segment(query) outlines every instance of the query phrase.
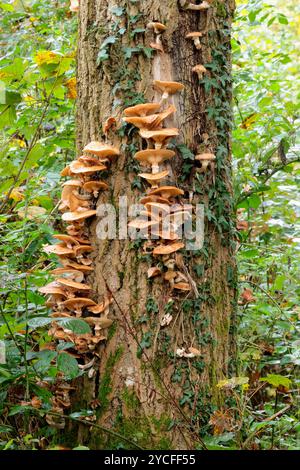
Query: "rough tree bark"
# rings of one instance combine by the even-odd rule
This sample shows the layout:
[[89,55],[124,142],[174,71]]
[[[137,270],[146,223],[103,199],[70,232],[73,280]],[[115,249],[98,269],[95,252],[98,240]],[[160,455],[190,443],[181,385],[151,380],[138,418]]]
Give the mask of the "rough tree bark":
[[[96,377],[84,379],[79,392],[81,403],[89,407],[92,401],[99,400],[98,423],[125,436],[143,448],[173,448],[182,449],[201,448],[201,435],[207,428],[210,414],[220,403],[216,383],[228,375],[230,362],[234,355],[234,324],[235,274],[230,159],[231,88],[230,63],[230,29],[234,6],[233,0],[211,0],[208,12],[184,10],[176,0],[131,1],[119,0],[85,0],[80,3],[78,51],[78,97],[77,120],[78,152],[91,140],[103,139],[102,124],[108,117],[141,100],[152,101],[159,99],[152,87],[153,79],[178,81],[185,85],[184,93],[175,95],[176,116],[165,123],[181,130],[176,144],[184,144],[193,154],[210,151],[218,155],[215,176],[210,173],[198,176],[191,156],[181,145],[171,166],[173,178],[185,191],[186,203],[193,195],[193,203],[205,202],[205,241],[202,251],[184,253],[183,261],[197,288],[186,296],[174,295],[160,278],[148,282],[146,273],[149,266],[139,247],[135,247],[130,240],[98,241],[96,235],[97,219],[89,227],[94,246],[94,273],[88,281],[94,286],[94,298],[100,302],[108,287],[114,295],[110,316],[115,322],[106,345],[101,347]],[[122,136],[122,131],[109,133],[109,142],[121,145],[121,156],[113,165],[108,180],[111,190],[101,195],[99,202],[112,202],[117,208],[119,196],[127,195],[129,204],[138,201],[145,189],[131,189],[136,177],[133,144],[140,150],[142,144],[136,132],[128,135],[128,126]],[[113,448],[121,443],[126,447],[131,445],[96,428],[87,434],[86,430],[80,430],[80,440],[94,448]],[[154,40],[153,31],[144,29],[151,20],[163,22],[168,27],[162,38],[165,54],[153,51],[152,57],[148,57],[150,42]],[[200,349],[202,356],[192,359],[175,357],[176,348],[190,346]],[[170,297],[175,300],[171,309],[173,320],[168,327],[160,328],[160,321]],[[190,31],[203,31],[202,48],[197,50],[192,41],[184,37]],[[191,70],[197,64],[206,64],[208,71],[203,84]],[[99,50],[102,57],[107,53],[107,60],[99,60]],[[112,43],[100,47],[108,37]]]

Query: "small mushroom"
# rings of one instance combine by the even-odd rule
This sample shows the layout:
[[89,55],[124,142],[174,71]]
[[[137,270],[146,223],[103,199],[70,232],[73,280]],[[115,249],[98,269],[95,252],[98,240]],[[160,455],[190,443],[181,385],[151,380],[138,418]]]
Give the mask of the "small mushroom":
[[203,173],[206,172],[207,169],[210,165],[210,167],[213,172],[214,168],[214,163],[216,159],[216,157],[214,154],[208,153],[203,153],[205,154],[200,154],[195,156],[195,160],[199,161],[201,163],[201,167],[198,171],[199,173]]
[[150,267],[147,272],[148,279],[158,276],[162,275],[161,274],[161,269],[156,266],[154,267]]
[[141,173],[137,176],[139,176],[147,181],[151,186],[151,188],[157,188],[159,182],[166,178],[169,174],[169,170],[164,170],[164,171],[157,173]]
[[108,134],[108,132],[111,128],[115,128],[117,122],[115,117],[112,116],[105,120],[105,121],[103,125],[103,130],[104,134]]
[[86,152],[96,155],[102,159],[107,159],[111,160],[119,155],[119,150],[116,148],[109,145],[107,145],[97,141],[93,141],[84,147],[83,151]]
[[168,140],[174,137],[179,135],[178,129],[176,128],[163,128],[165,129],[153,130],[149,130],[141,129],[139,133],[141,137],[148,140],[149,139],[153,140],[155,144],[155,149],[161,149],[163,145],[166,145]]
[[106,295],[102,303],[95,306],[88,307],[87,310],[92,313],[97,314],[103,313],[106,315],[108,315],[109,311],[109,305],[110,305],[112,301],[112,296],[110,295]]
[[61,203],[59,207],[60,211],[66,208],[69,208],[69,204],[70,198],[75,190],[82,187],[82,182],[79,180],[73,179],[63,183],[63,189],[61,195]]
[[201,48],[200,37],[204,36],[203,35],[203,33],[199,32],[191,32],[186,35],[187,40],[188,39],[192,39],[196,48],[196,49],[200,50]]
[[91,290],[91,286],[84,284],[80,282],[76,282],[70,279],[62,278],[58,278],[56,281],[57,283],[61,285],[68,290],[73,291],[83,292],[87,292]]
[[157,112],[160,108],[160,103],[143,103],[125,109],[124,112],[125,116],[140,116],[142,117],[150,115]]
[[168,199],[172,197],[180,196],[184,195],[184,191],[174,186],[162,186],[158,188],[151,190],[150,195],[158,195],[166,199]]
[[69,235],[63,234],[56,234],[52,236],[62,242],[69,248],[73,250],[73,248],[75,245],[79,245],[79,243],[77,239]]
[[107,328],[112,325],[113,321],[112,320],[105,317],[99,317],[101,318],[93,317],[85,317],[84,320],[86,322],[90,325],[94,327],[95,335],[97,337],[101,336],[101,330]]
[[157,115],[156,114],[152,115],[153,114],[146,116],[131,116],[123,118],[123,121],[127,123],[132,124],[140,129],[150,129],[152,125],[155,121],[157,117]]
[[159,237],[164,240],[169,240],[171,241],[178,240],[179,236],[174,232],[173,232],[170,230],[166,230],[158,229],[154,228],[152,231],[152,235],[156,236],[154,237]]
[[104,165],[99,163],[98,165],[88,165],[83,163],[78,160],[77,160],[70,163],[70,168],[73,174],[91,174],[100,171],[106,170],[108,168]]
[[79,221],[93,216],[96,215],[97,210],[83,210],[85,211],[81,211],[67,212],[62,215],[62,220],[69,222],[70,221]]
[[163,204],[155,202],[149,202],[145,204],[145,206],[150,215],[150,217],[155,219],[156,220],[161,220],[162,217],[166,217],[170,212],[170,206],[166,204]]
[[158,203],[170,205],[170,203],[168,199],[163,198],[159,196],[153,195],[148,195],[150,196],[146,196],[140,199],[140,203],[143,204],[145,204],[149,202],[158,202]]
[[191,290],[191,286],[187,283],[183,282],[178,282],[180,283],[174,283],[173,288],[178,290],[185,291],[189,291]]
[[[166,160],[173,158],[175,156],[175,152],[171,150],[163,149],[148,149],[137,152],[134,157],[143,166],[147,166],[152,165],[152,173],[155,174],[159,173],[159,165]],[[156,131],[148,131],[152,133]],[[163,139],[166,137],[164,136],[161,138]]]
[[108,190],[109,188],[109,187],[105,182],[99,181],[95,181],[94,180],[84,183],[83,188],[86,191],[90,193],[93,193],[94,198],[98,197],[99,191],[103,190]]
[[154,247],[153,254],[154,256],[159,255],[168,255],[173,253],[183,248],[184,248],[184,243],[180,242],[175,242],[175,243],[164,245],[160,245],[155,248]]
[[161,41],[161,34],[167,29],[166,26],[161,23],[157,22],[150,22],[147,24],[147,28],[149,29],[153,29],[156,36],[155,43],[150,43],[150,47],[151,47],[162,52],[164,52]]
[[173,318],[174,317],[170,314],[168,313],[164,315],[160,322],[161,327],[168,326],[171,322]]
[[205,11],[209,9],[210,8],[210,4],[206,1],[204,1],[200,4],[196,4],[192,3],[188,0],[180,0],[180,4],[183,9],[188,10],[201,11]]
[[203,65],[199,64],[192,68],[192,72],[197,74],[198,75],[198,79],[201,80],[203,79],[203,75],[208,72],[207,71],[207,70]]
[[155,80],[153,84],[154,89],[162,93],[161,103],[168,99],[169,96],[174,94],[184,89],[184,85],[180,83],[176,82]]
[[83,265],[71,260],[67,258],[63,258],[63,256],[60,260],[64,267],[68,268],[73,268],[77,270],[81,271],[85,273],[93,271],[93,268],[87,265]]
[[76,317],[80,317],[82,314],[82,310],[87,307],[89,306],[93,306],[98,305],[92,300],[87,298],[81,297],[74,297],[76,298],[69,299],[63,302],[62,305],[63,308],[67,308],[68,310],[73,311],[76,313]]
[[65,289],[62,288],[60,284],[55,281],[54,281],[38,289],[39,292],[46,295],[55,295],[67,298],[67,295]]
[[43,248],[44,251],[48,254],[55,254],[59,256],[74,255],[74,252],[72,248],[68,248],[65,244],[58,244],[54,245],[45,245]]
[[160,34],[167,30],[167,27],[163,24],[159,22],[150,22],[147,24],[147,28],[149,29],[153,29],[155,34],[159,35]]
[[62,277],[70,278],[76,282],[81,282],[84,280],[84,276],[83,272],[80,271],[75,269],[69,268],[57,268],[51,271],[52,276],[53,275],[64,276]]
[[144,230],[145,229],[159,224],[160,223],[156,220],[147,220],[139,218],[138,218],[129,222],[128,225],[129,227],[140,230]]
[[163,46],[162,46],[161,42],[151,42],[150,44],[150,48],[154,49],[160,52],[164,52]]

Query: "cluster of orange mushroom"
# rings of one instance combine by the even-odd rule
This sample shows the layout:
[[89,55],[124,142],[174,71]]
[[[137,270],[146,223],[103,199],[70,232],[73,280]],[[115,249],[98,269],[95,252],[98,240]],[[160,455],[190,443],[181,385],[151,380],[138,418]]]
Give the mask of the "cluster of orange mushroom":
[[[109,297],[104,298],[102,303],[98,304],[91,299],[91,286],[85,283],[85,277],[93,271],[91,255],[93,249],[88,237],[88,228],[87,221],[96,214],[95,203],[100,191],[108,190],[108,184],[98,179],[99,173],[104,172],[110,164],[119,154],[119,150],[109,145],[94,141],[84,147],[83,154],[62,170],[61,175],[71,177],[63,185],[59,208],[62,213],[62,219],[67,223],[66,234],[57,234],[53,236],[59,243],[43,247],[46,253],[58,255],[61,266],[50,272],[56,279],[40,289],[40,293],[47,295],[46,305],[52,309],[51,317],[54,318],[48,335],[58,341],[62,340],[73,343],[72,354],[80,358],[85,362],[80,366],[86,368],[91,361],[87,353],[95,354],[95,347],[107,337],[103,332],[113,323],[108,317],[111,300]],[[69,318],[82,318],[91,328],[91,332],[86,334],[75,334],[64,326],[60,320]],[[58,388],[53,399],[53,409],[59,413],[65,408],[61,403],[69,403],[67,399],[62,400],[58,393],[60,389]]]
[[177,252],[185,246],[177,232],[187,218],[191,217],[190,211],[178,199],[183,196],[184,192],[176,186],[162,183],[169,175],[169,169],[162,169],[161,165],[175,156],[175,152],[167,148],[170,139],[176,137],[179,133],[177,128],[163,128],[163,121],[177,110],[174,105],[168,103],[168,97],[184,89],[183,85],[177,82],[170,82],[157,80],[153,82],[154,89],[161,93],[161,102],[140,104],[124,110],[124,121],[139,128],[139,134],[147,143],[147,148],[136,153],[134,158],[143,166],[151,168],[151,173],[142,173],[138,175],[150,185],[145,196],[140,199],[143,208],[139,217],[129,222],[129,227],[140,231],[147,240],[144,247],[157,261],[156,266],[149,267],[148,274],[148,279],[162,275],[164,279],[170,283],[171,288],[180,291],[189,291],[191,288],[187,278],[184,273],[178,271],[178,267],[180,256]]

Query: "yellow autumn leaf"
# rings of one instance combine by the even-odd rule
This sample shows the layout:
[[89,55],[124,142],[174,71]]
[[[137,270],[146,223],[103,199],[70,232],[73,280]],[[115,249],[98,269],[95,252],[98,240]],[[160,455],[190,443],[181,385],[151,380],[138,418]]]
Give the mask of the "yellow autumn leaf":
[[9,198],[15,201],[16,202],[18,202],[24,199],[24,194],[23,196],[22,192],[17,189],[13,189],[9,196]]
[[243,121],[240,126],[243,129],[247,129],[251,128],[254,123],[257,119],[259,115],[258,113],[253,113],[250,115],[245,119]]
[[60,60],[61,56],[60,56],[56,53],[52,51],[40,51],[36,53],[35,57],[35,61],[38,65],[53,64],[58,63]]
[[11,142],[16,145],[20,147],[21,148],[25,148],[26,146],[26,142],[24,140],[16,138],[13,138]]
[[76,79],[77,78],[73,77],[71,78],[65,82],[65,86],[67,87],[68,91],[68,92],[67,96],[72,99],[76,99],[77,95],[76,88]]
[[247,377],[231,377],[233,378],[221,380],[217,383],[217,387],[220,388],[228,389],[232,389],[238,386],[243,386],[249,382],[249,378]]

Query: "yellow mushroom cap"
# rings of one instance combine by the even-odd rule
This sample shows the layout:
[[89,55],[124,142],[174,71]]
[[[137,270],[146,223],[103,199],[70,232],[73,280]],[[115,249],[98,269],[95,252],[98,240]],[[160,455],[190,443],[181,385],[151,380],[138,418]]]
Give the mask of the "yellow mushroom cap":
[[140,203],[143,204],[145,204],[149,202],[156,202],[158,203],[170,205],[170,201],[167,199],[163,198],[159,196],[153,195],[148,195],[150,196],[146,196],[140,199]]
[[84,152],[88,152],[98,156],[106,158],[110,158],[117,157],[119,154],[119,149],[116,148],[109,145],[107,145],[97,141],[93,141],[86,145],[83,150]]
[[166,204],[163,204],[155,202],[147,202],[145,205],[145,206],[149,212],[153,213],[157,212],[162,213],[170,213],[170,206]]
[[150,29],[154,29],[154,31],[158,34],[163,32],[168,28],[165,25],[159,22],[150,22],[147,24],[147,28]]
[[93,267],[81,264],[80,264],[67,258],[61,258],[60,260],[63,265],[64,266],[73,268],[83,272],[89,272],[93,271]]
[[156,267],[150,267],[147,272],[147,276],[149,279],[157,276],[161,275],[161,271],[160,268]]
[[93,326],[94,325],[104,329],[107,328],[112,325],[113,322],[114,321],[105,317],[85,317],[84,320],[85,321],[89,324]]
[[76,310],[77,309],[81,309],[85,307],[98,305],[92,300],[87,298],[79,297],[74,297],[76,298],[69,299],[63,302],[62,305],[62,306],[67,308],[68,310],[72,310],[72,309]]
[[67,212],[62,215],[62,220],[67,221],[72,221],[83,220],[92,216],[96,215],[96,210],[88,210],[86,211],[81,211]]
[[82,182],[79,180],[73,179],[71,180],[65,181],[62,186],[65,187],[82,187]]
[[197,65],[192,68],[192,72],[197,73],[199,75],[203,74],[207,72],[207,70],[203,65],[199,64]]
[[83,188],[85,191],[90,192],[98,192],[101,190],[105,190],[109,189],[109,187],[105,182],[101,181],[91,181],[84,183]]
[[187,38],[191,38],[202,37],[203,35],[203,33],[199,32],[192,32],[188,33],[185,37]]
[[169,174],[169,170],[165,170],[163,171],[158,173],[152,174],[154,173],[142,173],[137,176],[139,176],[144,179],[145,179],[152,185],[157,183],[166,178]]
[[168,199],[170,197],[175,196],[184,195],[184,191],[174,186],[162,186],[156,189],[152,190],[151,189],[150,195],[160,195],[160,196]]
[[141,129],[139,133],[142,138],[146,139],[150,139],[154,140],[155,143],[163,145],[165,141],[166,141],[171,138],[179,135],[179,132],[177,128],[162,128],[164,129],[154,130],[147,130]]
[[67,297],[67,295],[64,289],[55,281],[54,281],[38,289],[40,293],[44,294],[53,295],[60,295],[66,297]]
[[155,115],[141,116],[131,116],[123,118],[124,121],[130,124],[132,124],[140,129],[150,129],[152,124],[154,123],[157,118],[157,115],[153,114]]
[[79,245],[79,243],[77,239],[69,235],[63,234],[54,234],[53,237],[67,244],[75,245]]
[[56,275],[69,277],[73,279],[77,282],[82,282],[84,279],[84,274],[80,271],[76,269],[63,267],[62,267],[52,270],[51,273],[52,275]]
[[160,109],[160,103],[142,103],[144,104],[139,104],[125,109],[124,112],[125,116],[145,116],[150,115],[156,112]]
[[74,252],[72,248],[69,248],[62,244],[58,244],[54,245],[50,245],[44,246],[44,251],[49,254],[64,255],[70,255],[74,254]]
[[136,153],[134,157],[136,159],[140,162],[141,165],[150,165],[159,164],[166,160],[170,159],[174,157],[175,153],[174,151],[165,149],[146,149],[148,150],[143,150]]
[[180,283],[176,283],[173,285],[173,289],[175,289],[185,291],[189,291],[191,290],[191,286],[187,283],[183,282],[178,282]]
[[153,253],[154,257],[156,255],[166,255],[171,254],[185,247],[184,243],[180,242],[176,242],[171,244],[165,245],[160,245],[155,248],[154,247]]
[[195,156],[195,160],[200,161],[212,161],[216,160],[216,156],[214,154],[210,153],[203,153],[205,154],[200,154]]
[[153,83],[153,88],[163,93],[168,93],[168,95],[170,95],[175,94],[175,93],[184,89],[184,85],[178,82],[169,81],[165,81],[155,80]]
[[77,160],[75,161],[70,163],[70,169],[73,174],[87,173],[85,174],[93,173],[98,171],[102,171],[106,169],[106,166],[101,164],[95,165],[91,165],[87,166],[83,163]]
[[76,282],[72,280],[64,278],[59,278],[55,281],[60,284],[62,284],[61,285],[75,290],[82,291],[87,291],[91,290],[91,286],[78,282]]

